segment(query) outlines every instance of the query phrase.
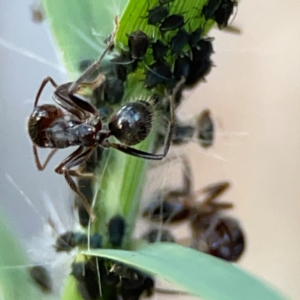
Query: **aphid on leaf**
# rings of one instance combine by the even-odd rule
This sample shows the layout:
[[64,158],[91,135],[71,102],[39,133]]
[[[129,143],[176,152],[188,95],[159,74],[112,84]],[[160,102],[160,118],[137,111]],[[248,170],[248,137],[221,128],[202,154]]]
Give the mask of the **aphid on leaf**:
[[214,134],[215,132],[214,127],[214,123],[210,115],[210,111],[208,110],[204,110],[200,115],[198,118],[197,127],[198,130],[197,137],[202,147],[207,148],[213,145],[214,139]]
[[128,37],[128,45],[130,52],[132,58],[138,60],[143,59],[146,54],[147,50],[149,46],[149,39],[147,35],[142,31],[141,30],[137,30],[137,31],[131,33]]
[[29,272],[32,279],[38,287],[43,293],[50,293],[52,290],[52,280],[48,269],[43,266],[39,265],[37,265],[29,268]]
[[126,222],[123,216],[119,215],[115,215],[117,216],[112,217],[109,222],[108,225],[108,230],[109,242],[111,243],[112,247],[121,247],[123,243],[124,235],[125,237],[126,225],[127,227]]

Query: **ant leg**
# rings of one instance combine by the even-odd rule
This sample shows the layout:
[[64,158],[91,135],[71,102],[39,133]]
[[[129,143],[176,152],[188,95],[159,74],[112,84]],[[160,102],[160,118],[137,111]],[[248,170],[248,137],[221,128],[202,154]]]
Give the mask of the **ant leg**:
[[36,107],[39,100],[41,94],[47,83],[49,82],[54,86],[52,87],[57,88],[58,85],[56,83],[52,78],[48,76],[48,77],[45,78],[41,84],[41,85],[36,96],[35,102],[34,103],[34,107]]
[[[95,148],[93,147],[91,148],[77,156],[73,156],[73,159],[68,162],[63,168],[62,170],[65,178],[67,182],[70,187],[82,200],[82,202],[87,212],[88,212],[92,219],[95,219],[95,216],[89,203],[85,196],[79,189],[77,185],[71,176],[77,172],[69,169],[79,165],[85,161],[91,155]],[[78,175],[81,173],[77,174]]]
[[102,54],[97,61],[95,61],[92,65],[88,67],[78,79],[72,83],[68,90],[68,94],[74,94],[81,83],[95,71],[100,67],[100,64],[102,60],[107,53],[110,50],[114,43],[114,39],[117,31],[118,29],[118,20],[116,16],[115,19],[115,23],[116,27],[113,33],[110,38],[109,42],[108,42],[107,46]]
[[65,179],[70,187],[81,199],[84,207],[89,214],[92,220],[95,220],[96,217],[88,201],[83,193],[79,190],[77,185],[69,173],[67,169],[66,171],[65,169],[64,174]]
[[187,80],[183,77],[177,84],[172,93],[172,95],[170,98],[170,115],[169,126],[168,135],[166,140],[163,154],[155,154],[143,151],[130,147],[121,144],[113,143],[108,142],[108,146],[110,146],[118,150],[127,154],[141,158],[152,160],[162,160],[167,154],[169,150],[171,143],[174,131],[175,123],[174,102],[174,96],[185,82]]
[[65,166],[72,161],[78,157],[82,152],[84,148],[85,147],[81,146],[79,147],[65,159],[55,168],[55,172],[59,174],[63,174]]
[[205,200],[206,203],[214,202],[212,201],[222,194],[230,187],[230,183],[227,181],[223,181],[225,182],[214,183],[216,184],[211,184],[195,192],[195,193],[199,193],[199,192],[208,194]]
[[52,149],[48,155],[44,163],[43,164],[41,163],[38,155],[38,151],[36,145],[33,145],[33,151],[36,165],[39,171],[43,171],[46,167],[48,163],[57,150],[58,149]]

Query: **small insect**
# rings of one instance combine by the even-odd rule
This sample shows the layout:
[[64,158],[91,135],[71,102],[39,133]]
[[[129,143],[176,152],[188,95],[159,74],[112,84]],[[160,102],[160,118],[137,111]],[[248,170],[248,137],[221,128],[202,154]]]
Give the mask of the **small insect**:
[[131,33],[128,37],[128,44],[131,56],[133,59],[137,59],[138,60],[143,59],[146,54],[147,50],[149,46],[149,39],[147,35],[142,31],[141,30],[137,30],[137,31]]
[[169,16],[160,24],[159,29],[160,30],[162,34],[168,31],[173,31],[182,27],[183,27],[184,23],[184,16],[179,14],[174,14]]
[[84,233],[77,232],[77,233],[69,231],[68,231],[57,238],[55,246],[54,246],[57,252],[68,252],[72,250],[76,247],[89,247],[93,249],[98,249],[102,247],[102,237],[97,233],[94,234],[89,237]]
[[[183,181],[184,183],[182,188],[174,190],[167,190],[159,191],[155,197],[156,200],[152,201],[143,211],[143,217],[147,218],[154,222],[175,223],[190,220],[194,220],[203,215],[214,215],[222,210],[231,209],[233,205],[227,202],[216,202],[218,196],[224,192],[229,186],[229,182],[222,182],[207,186],[200,190],[193,193],[191,187],[192,186],[191,179],[191,170],[189,165],[187,159],[183,157],[183,160],[185,172],[183,174]],[[201,202],[196,202],[196,195],[200,192],[206,195],[204,200]]]
[[215,13],[219,7],[221,3],[222,0],[209,0],[204,7],[203,6],[202,12],[205,17],[206,20],[211,19],[213,19],[215,15]]
[[42,23],[44,21],[45,15],[44,17],[44,12],[42,6],[42,5],[37,2],[35,3],[33,3],[30,8],[31,12],[32,21],[36,23]]
[[202,30],[201,28],[197,28],[196,30],[190,33],[188,38],[188,42],[191,48],[196,47],[197,47],[198,43],[200,42],[202,35]]
[[159,84],[166,83],[167,80],[172,78],[172,73],[170,67],[165,63],[161,61],[157,61],[150,65],[149,68],[146,73],[145,82],[145,86],[150,89],[153,88]]
[[170,242],[175,243],[175,238],[171,233],[169,230],[164,229],[152,228],[143,235],[142,238],[150,243],[163,242]]
[[169,14],[169,10],[167,7],[160,5],[148,10],[148,17],[147,15],[149,25],[154,25],[154,26],[161,23],[167,16]]
[[49,272],[44,266],[38,265],[39,266],[34,266],[29,268],[29,272],[31,277],[36,284],[43,293],[50,293],[52,290],[52,280]]
[[177,121],[177,124],[175,128],[173,137],[172,142],[175,145],[181,145],[189,142],[194,134],[195,130],[195,127],[191,125],[181,123],[180,121]]
[[197,46],[192,48],[192,59],[190,65],[190,69],[189,74],[187,77],[185,85],[188,87],[191,87],[198,83],[199,81],[204,79],[204,78],[210,71],[212,66],[212,62],[210,58],[210,57],[213,52],[212,42],[211,39],[206,38],[208,39],[201,39],[197,44]]
[[172,37],[170,41],[170,45],[171,53],[177,55],[179,55],[182,51],[184,47],[188,44],[188,40],[189,36],[186,30],[184,29],[179,29],[176,34]]
[[197,126],[198,130],[197,137],[202,147],[207,148],[213,145],[214,139],[214,124],[212,119],[210,115],[210,111],[208,110],[204,110],[200,115],[198,118]]
[[112,217],[109,222],[108,225],[108,229],[109,241],[113,247],[121,247],[123,243],[123,239],[125,234],[126,226],[125,218],[120,215],[115,215],[117,216]]
[[[109,120],[108,125],[108,130],[103,130],[103,125],[96,108],[85,100],[80,94],[80,90],[85,87],[94,88],[102,84],[105,80],[105,76],[101,74],[92,82],[82,82],[92,73],[99,68],[100,62],[109,49],[109,44],[107,48],[98,60],[92,65],[74,82],[59,85],[50,77],[45,78],[38,91],[34,104],[34,108],[28,122],[28,131],[33,144],[33,151],[37,168],[41,171],[45,169],[49,161],[57,150],[73,146],[79,147],[63,161],[55,170],[55,172],[64,176],[71,189],[80,196],[87,211],[93,218],[95,217],[87,200],[78,188],[71,176],[84,177],[91,177],[94,175],[86,173],[84,174],[77,170],[72,169],[84,163],[97,147],[109,148],[111,147],[130,155],[146,159],[155,160],[162,160],[168,152],[173,134],[174,122],[174,116],[173,95],[169,97],[171,105],[169,128],[165,146],[163,154],[155,154],[142,151],[131,147],[143,141],[149,134],[152,128],[153,108],[149,102],[141,100],[125,104],[118,109]],[[60,107],[49,104],[37,106],[42,92],[47,83],[51,83],[55,87],[54,96],[54,100]],[[37,147],[46,148],[53,148],[43,164],[40,162],[37,150]],[[109,136],[114,136],[120,143],[109,142]],[[174,94],[179,87],[174,89]],[[179,83],[180,87],[183,82]]]
[[230,17],[233,13],[234,9],[234,7],[237,7],[238,3],[238,1],[236,0],[221,0],[221,3],[216,11],[215,10],[214,18],[218,25],[219,29],[221,29],[228,26],[228,22]]
[[181,57],[179,57],[175,60],[174,67],[173,75],[176,80],[179,80],[182,76],[186,78],[189,76],[190,72],[191,66],[190,67],[191,62],[189,58],[185,56]]
[[154,60],[158,62],[164,61],[164,58],[167,53],[168,49],[169,49],[167,45],[165,45],[162,41],[158,39],[159,40],[155,40],[157,41],[151,44],[152,48]]

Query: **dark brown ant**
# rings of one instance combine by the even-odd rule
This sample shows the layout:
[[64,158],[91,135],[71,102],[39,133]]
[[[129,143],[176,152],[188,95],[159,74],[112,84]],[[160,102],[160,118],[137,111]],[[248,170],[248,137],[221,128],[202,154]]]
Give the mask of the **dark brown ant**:
[[[184,181],[183,187],[179,189],[166,191],[159,191],[156,196],[156,200],[150,203],[143,212],[143,216],[150,219],[152,221],[167,223],[173,223],[196,219],[200,216],[203,215],[211,217],[220,211],[227,209],[231,209],[233,205],[227,202],[223,202],[217,203],[216,201],[219,195],[229,188],[229,182],[221,182],[209,185],[195,192],[192,192],[191,173],[190,167],[186,158],[182,157],[185,169],[183,181]],[[206,194],[205,199],[201,202],[196,202],[196,196],[200,193]]]
[[[56,167],[55,172],[64,176],[71,189],[80,196],[86,209],[91,216],[94,217],[91,207],[86,198],[78,188],[71,176],[84,176],[89,177],[93,174],[85,173],[81,173],[80,170],[71,170],[85,162],[97,147],[109,148],[111,147],[127,154],[141,158],[153,160],[162,160],[168,152],[172,138],[174,126],[174,112],[173,99],[177,89],[184,83],[184,79],[179,83],[170,97],[170,115],[169,128],[164,150],[162,154],[153,154],[130,147],[143,141],[149,134],[152,128],[153,108],[150,103],[144,100],[129,103],[122,106],[110,119],[108,123],[108,130],[104,130],[101,119],[96,108],[85,100],[81,95],[81,89],[87,87],[93,89],[101,85],[105,81],[105,77],[101,72],[93,82],[84,82],[95,70],[99,69],[100,63],[111,47],[114,36],[113,34],[111,41],[99,59],[93,64],[75,81],[59,85],[50,77],[46,77],[43,81],[38,91],[34,104],[34,108],[28,122],[28,131],[33,143],[33,151],[37,168],[41,171],[45,169],[49,161],[57,150],[73,146],[79,147]],[[50,82],[55,89],[54,94],[54,101],[69,113],[64,112],[60,107],[51,104],[37,105],[45,85]],[[40,161],[36,147],[47,148],[53,148],[43,164]],[[111,136],[117,138],[122,144],[110,142],[108,138]]]

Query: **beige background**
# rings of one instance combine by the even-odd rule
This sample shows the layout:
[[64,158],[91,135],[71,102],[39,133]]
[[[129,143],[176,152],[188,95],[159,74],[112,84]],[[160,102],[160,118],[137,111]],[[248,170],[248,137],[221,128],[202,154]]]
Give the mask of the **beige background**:
[[[236,207],[234,213],[241,221],[247,234],[247,251],[240,263],[242,267],[258,275],[279,288],[293,299],[300,299],[299,273],[300,265],[299,251],[300,243],[299,235],[300,219],[300,159],[300,87],[298,83],[300,78],[300,34],[300,2],[295,0],[281,0],[247,1],[240,2],[237,16],[233,24],[243,32],[239,36],[215,30],[210,34],[217,38],[214,43],[215,53],[213,59],[216,66],[207,79],[207,83],[201,85],[196,91],[189,93],[186,104],[181,108],[181,116],[188,118],[195,112],[207,108],[211,109],[213,116],[217,121],[219,133],[213,150],[205,151],[192,144],[182,150],[192,157],[195,176],[195,186],[200,187],[214,181],[228,179],[234,186],[226,195],[226,199],[234,201]],[[43,213],[42,195],[46,190],[52,199],[57,199],[56,206],[60,209],[67,206],[65,184],[60,177],[54,174],[53,169],[59,158],[53,162],[43,176],[35,168],[25,126],[25,121],[32,109],[32,98],[36,91],[42,78],[50,74],[60,82],[66,79],[60,72],[42,62],[27,56],[21,48],[32,51],[54,65],[56,60],[45,25],[36,25],[31,22],[29,8],[31,1],[18,1],[14,5],[9,1],[1,0],[0,37],[19,46],[17,51],[0,46],[0,100],[2,105],[0,110],[2,145],[0,150],[1,168],[1,205],[14,216],[13,222],[20,230],[21,239],[37,233],[37,228],[41,228],[41,221],[22,199],[20,195],[4,176],[6,171],[36,205],[37,209]]]

